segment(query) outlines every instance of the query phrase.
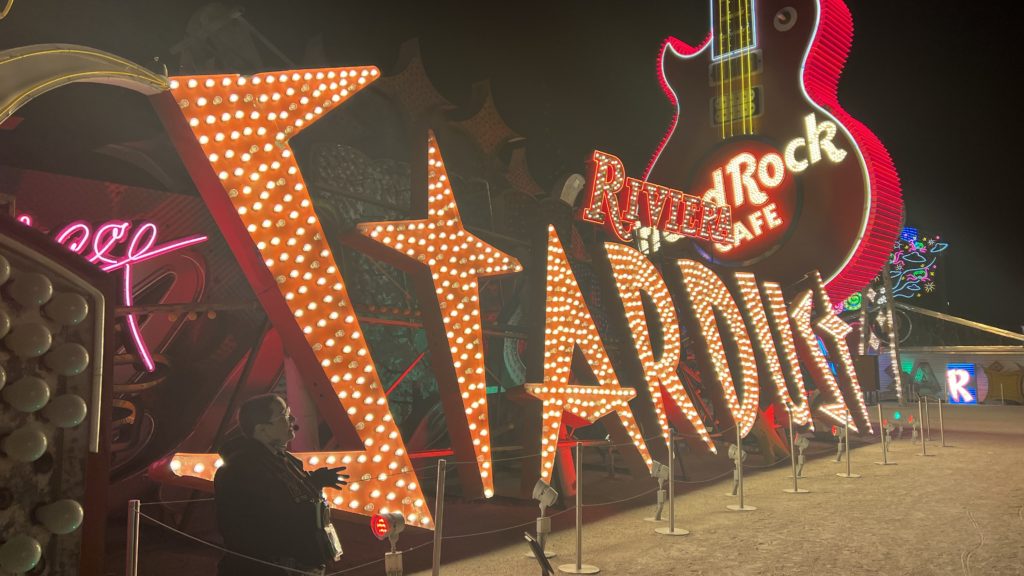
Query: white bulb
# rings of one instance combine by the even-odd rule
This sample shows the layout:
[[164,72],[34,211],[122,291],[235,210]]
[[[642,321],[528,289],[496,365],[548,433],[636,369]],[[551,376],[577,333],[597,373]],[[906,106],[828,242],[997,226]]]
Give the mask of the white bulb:
[[2,390],[2,398],[15,409],[21,412],[32,413],[42,408],[49,401],[50,393],[47,383],[43,380],[34,376],[25,376]]
[[42,548],[38,541],[30,536],[23,534],[18,534],[9,539],[0,548],[0,569],[12,573],[26,573],[36,567],[42,555]]

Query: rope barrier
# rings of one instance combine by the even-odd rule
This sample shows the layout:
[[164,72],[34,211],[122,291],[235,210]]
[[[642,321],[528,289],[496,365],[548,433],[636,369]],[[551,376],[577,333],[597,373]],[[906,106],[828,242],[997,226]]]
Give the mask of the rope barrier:
[[280,565],[236,552],[213,543],[194,536],[166,524],[146,514],[140,514],[139,516],[146,519],[155,524],[173,532],[179,535],[231,555],[242,558],[265,565],[285,570],[294,574],[300,574],[310,576],[320,576],[319,572],[310,572]]
[[586,508],[598,506],[611,506],[637,499],[641,497],[649,495],[658,491],[660,488],[655,488],[645,492],[619,500],[595,503],[587,504],[583,504],[583,508]]
[[693,481],[683,480],[675,480],[675,484],[701,484],[721,479],[732,474],[734,470],[730,469],[722,474],[706,479]]
[[[325,573],[324,576],[336,576],[350,572],[372,565],[383,562],[383,558],[371,561],[352,567],[347,568],[342,570],[328,573]],[[407,549],[399,551],[403,554],[408,553],[432,544],[432,540]]]
[[[321,576],[321,572],[312,572],[284,566],[236,552],[185,532],[162,522],[146,514],[139,513],[141,517],[156,525],[190,540],[228,554],[261,564],[284,570],[291,574],[310,576]],[[473,533],[443,536],[441,540],[454,540],[488,535],[531,526],[536,522],[531,521],[506,527]],[[618,500],[583,504],[583,508],[613,506],[648,496],[659,489],[655,488],[644,492]],[[214,498],[145,502],[140,505],[145,506],[214,501]],[[676,484],[702,484],[722,479],[733,473],[731,469],[722,474],[701,480],[676,480]],[[323,574],[323,576],[337,576],[382,562],[382,558],[342,570]],[[388,476],[425,472],[439,467],[435,464],[410,471],[393,474]],[[599,442],[590,446],[604,446],[608,447],[633,446],[633,442],[616,444]],[[761,469],[771,468],[788,459],[788,455],[771,464],[762,466],[748,466],[748,468]],[[434,543],[429,541],[401,551],[405,554]],[[548,516],[553,518],[575,510],[575,505]],[[532,458],[541,454],[541,453],[508,458],[502,461]],[[475,464],[477,461],[449,462],[446,467],[461,464]],[[832,448],[807,454],[813,456],[831,453]],[[1018,512],[1024,521],[1024,506]],[[660,434],[644,440],[648,441],[661,437]],[[868,445],[864,442],[860,447]]]
[[213,498],[205,498],[201,499],[190,499],[182,500],[160,501],[143,502],[139,505],[144,506],[156,505],[165,504],[163,505],[170,504],[188,503],[197,502],[210,502],[216,500]]

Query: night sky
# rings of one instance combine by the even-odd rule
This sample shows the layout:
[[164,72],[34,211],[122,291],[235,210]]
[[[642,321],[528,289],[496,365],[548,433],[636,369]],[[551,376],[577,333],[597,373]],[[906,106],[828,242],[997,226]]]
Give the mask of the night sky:
[[[456,105],[469,104],[472,84],[489,78],[496,104],[510,126],[528,139],[528,157],[538,183],[549,188],[566,172],[582,172],[584,158],[595,148],[620,156],[631,175],[639,177],[672,117],[672,109],[659,89],[654,68],[662,39],[670,35],[696,45],[708,28],[708,3],[695,0],[627,2],[585,1],[493,3],[477,2],[288,2],[240,1],[244,16],[292,61],[301,62],[309,39],[321,35],[329,65],[377,65],[388,75],[405,40],[418,37],[426,68],[441,93]],[[1024,323],[1024,261],[1019,234],[1024,208],[1017,171],[1022,167],[1017,136],[1024,127],[1015,88],[1016,26],[1024,9],[1015,4],[994,4],[983,12],[963,3],[910,0],[850,0],[856,32],[839,91],[842,106],[872,130],[888,148],[902,179],[908,223],[951,244],[939,275],[945,286],[948,313],[1018,331]],[[190,15],[206,3],[193,0],[153,1],[16,0],[10,15],[0,23],[0,48],[47,42],[77,43],[103,49],[148,66],[157,57],[174,72],[177,61],[169,48],[181,40]],[[931,300],[931,307],[942,310],[944,303]]]

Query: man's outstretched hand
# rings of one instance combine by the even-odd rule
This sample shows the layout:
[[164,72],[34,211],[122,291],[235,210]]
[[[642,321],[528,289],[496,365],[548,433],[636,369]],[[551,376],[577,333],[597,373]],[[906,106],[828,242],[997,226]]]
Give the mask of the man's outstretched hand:
[[326,467],[318,469],[310,473],[311,480],[317,486],[321,488],[330,488],[341,489],[343,485],[347,485],[347,481],[349,475],[340,473],[347,469],[344,465],[334,468],[328,468]]

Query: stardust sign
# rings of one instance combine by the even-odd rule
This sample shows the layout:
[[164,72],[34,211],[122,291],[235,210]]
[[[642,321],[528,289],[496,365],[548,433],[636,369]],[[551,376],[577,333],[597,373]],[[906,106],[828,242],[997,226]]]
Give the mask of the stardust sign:
[[[247,77],[232,75],[175,78],[156,104],[206,202],[310,387],[324,419],[341,439],[354,437],[359,449],[298,454],[312,468],[322,462],[345,464],[355,479],[345,492],[326,490],[330,501],[338,509],[365,515],[400,511],[411,525],[430,528],[433,523],[343,279],[287,140],[379,77],[375,67],[265,73]],[[799,361],[808,364],[824,397],[823,414],[844,423],[851,419],[870,430],[845,338],[850,328],[834,317],[820,281],[797,296],[795,307],[786,307],[780,286],[738,274],[726,279],[737,288],[731,291],[722,278],[700,263],[683,260],[674,265],[671,284],[640,252],[618,243],[604,247],[631,325],[635,350],[644,367],[648,388],[658,407],[662,435],[668,437],[669,414],[678,414],[711,445],[707,432],[675,373],[682,355],[678,327],[686,324],[699,343],[696,350],[721,407],[747,434],[757,417],[761,380],[770,380],[776,399],[802,422],[810,421]],[[464,229],[438,140],[432,134],[424,142],[427,182],[414,184],[413,199],[423,219],[361,224],[348,242],[401,267],[416,278],[441,394],[457,460],[473,463],[459,469],[464,491],[493,495],[493,475],[479,300],[479,278],[522,271],[519,262]],[[543,381],[525,387],[541,404],[539,476],[551,478],[562,421],[578,426],[602,419],[613,435],[633,440],[637,456],[650,467],[652,458],[629,402],[638,392],[621,384],[579,288],[560,240],[552,227],[548,234]],[[170,479],[212,481],[218,457],[212,454],[176,454],[169,463]],[[639,293],[644,292],[658,304],[658,322],[670,336],[660,357],[654,357]],[[579,348],[598,384],[585,386],[572,382],[572,357]],[[756,367],[762,358],[769,370],[763,378]],[[819,336],[827,344],[827,360],[816,342]],[[728,326],[719,326],[714,313],[721,314]],[[676,319],[676,305],[689,314]],[[840,368],[832,374],[828,360]]]

